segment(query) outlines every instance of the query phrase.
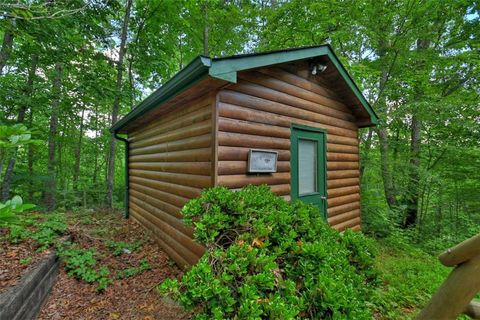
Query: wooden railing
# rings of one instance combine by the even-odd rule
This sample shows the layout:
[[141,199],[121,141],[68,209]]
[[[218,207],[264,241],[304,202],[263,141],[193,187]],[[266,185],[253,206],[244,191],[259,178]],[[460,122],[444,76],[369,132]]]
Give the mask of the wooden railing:
[[480,290],[480,234],[479,234],[447,250],[439,256],[439,260],[443,265],[454,268],[442,285],[433,296],[427,305],[416,318],[418,320],[444,320],[457,319],[458,316],[463,313],[475,319],[480,319],[480,300],[472,300]]

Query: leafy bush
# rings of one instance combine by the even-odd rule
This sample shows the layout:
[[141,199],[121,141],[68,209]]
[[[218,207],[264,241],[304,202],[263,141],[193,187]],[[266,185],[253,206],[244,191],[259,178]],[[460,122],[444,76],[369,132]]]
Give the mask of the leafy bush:
[[51,214],[45,215],[44,221],[38,224],[37,230],[32,234],[31,238],[37,242],[39,246],[39,250],[43,250],[51,246],[59,236],[63,234],[67,230],[68,226],[63,215],[55,213]]
[[54,241],[57,237],[57,235],[52,229],[46,228],[40,228],[39,230],[32,234],[31,238],[37,242],[39,246],[38,250],[41,251],[47,249]]
[[9,232],[7,236],[6,235],[6,240],[12,244],[16,244],[21,242],[28,238],[29,234],[29,230],[23,226],[21,225],[13,224],[8,226]]
[[188,224],[195,226],[194,238],[198,241],[206,244],[207,251],[198,263],[185,273],[181,281],[168,279],[159,287],[162,292],[169,293],[186,308],[198,310],[197,319],[221,319],[230,318],[253,319],[330,318],[371,319],[368,300],[377,283],[377,273],[374,267],[374,251],[372,245],[360,234],[352,232],[338,233],[327,225],[316,208],[300,202],[291,204],[272,194],[267,186],[248,186],[236,193],[220,186],[204,192],[199,199],[190,200],[182,210]]
[[108,267],[104,266],[96,269],[97,261],[96,257],[97,253],[95,249],[85,249],[79,248],[76,244],[67,243],[57,248],[58,255],[63,258],[65,263],[65,269],[68,275],[88,283],[97,283],[97,291],[103,291],[112,281],[109,276],[110,274]]
[[0,203],[0,226],[9,225],[15,222],[17,218],[16,214],[35,207],[35,205],[31,204],[24,204],[21,197],[17,195],[10,200],[8,200],[4,203]]

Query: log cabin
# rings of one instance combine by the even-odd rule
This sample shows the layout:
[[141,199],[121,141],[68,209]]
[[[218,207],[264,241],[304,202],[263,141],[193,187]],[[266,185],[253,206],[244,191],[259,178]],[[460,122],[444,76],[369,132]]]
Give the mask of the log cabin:
[[329,224],[337,230],[361,229],[359,162],[359,128],[377,125],[378,117],[328,44],[324,45],[218,58],[199,56],[153,93],[111,128],[111,132],[126,144],[126,215],[152,231],[156,239],[167,253],[182,267],[194,264],[204,252],[204,247],[192,240],[193,230],[181,222],[181,208],[189,199],[199,196],[203,189],[219,185],[234,189],[249,185],[268,184],[273,192],[291,201],[301,200],[317,206]]

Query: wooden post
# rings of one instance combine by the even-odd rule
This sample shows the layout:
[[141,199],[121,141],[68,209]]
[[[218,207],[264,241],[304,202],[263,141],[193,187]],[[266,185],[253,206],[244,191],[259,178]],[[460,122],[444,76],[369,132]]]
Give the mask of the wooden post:
[[449,267],[457,265],[472,258],[477,255],[480,255],[480,234],[479,234],[467,240],[466,240],[452,248],[447,250],[439,256],[439,259],[442,264]]
[[442,319],[440,320],[455,320],[465,310],[465,306],[471,301],[480,289],[480,254],[475,257],[457,266],[450,274],[447,279],[437,291],[428,304],[415,319],[420,320]]
[[464,313],[473,319],[480,319],[480,300],[475,300],[471,302],[470,303],[466,308],[464,312]]

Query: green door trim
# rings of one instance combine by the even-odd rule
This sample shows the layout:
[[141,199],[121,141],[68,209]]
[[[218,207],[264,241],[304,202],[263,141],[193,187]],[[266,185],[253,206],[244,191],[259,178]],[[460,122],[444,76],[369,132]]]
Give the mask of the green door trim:
[[[296,124],[291,124],[291,145],[290,149],[291,155],[291,197],[292,201],[301,200],[305,198],[304,200],[308,200],[307,197],[311,198],[316,197],[314,201],[321,201],[317,204],[326,221],[327,218],[327,184],[326,147],[326,130],[319,128]],[[317,188],[318,192],[303,196],[299,196],[298,175],[299,177],[298,166],[298,142],[299,138],[314,140],[318,142],[317,159],[320,161],[317,161]]]

